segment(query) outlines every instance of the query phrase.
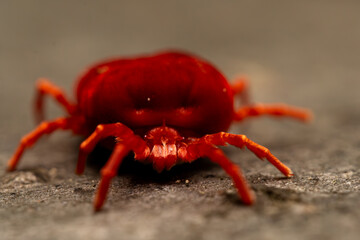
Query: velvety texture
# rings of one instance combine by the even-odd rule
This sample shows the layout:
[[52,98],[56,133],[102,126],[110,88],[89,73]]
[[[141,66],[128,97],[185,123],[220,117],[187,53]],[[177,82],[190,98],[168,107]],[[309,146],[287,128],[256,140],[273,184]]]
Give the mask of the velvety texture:
[[113,60],[95,65],[85,75],[80,78],[77,92],[79,109],[86,117],[91,127],[101,123],[109,123],[120,122],[135,130],[145,128],[150,129],[164,124],[181,130],[188,135],[197,136],[227,130],[233,118],[233,94],[229,85],[224,76],[214,67],[206,61],[188,54],[177,52],[164,52],[157,55],[133,58]]

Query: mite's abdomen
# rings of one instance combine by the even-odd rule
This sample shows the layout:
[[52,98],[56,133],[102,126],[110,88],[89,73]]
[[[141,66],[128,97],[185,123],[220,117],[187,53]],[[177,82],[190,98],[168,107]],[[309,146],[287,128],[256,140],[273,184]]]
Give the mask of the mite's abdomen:
[[230,87],[222,74],[209,64],[194,57],[179,53],[164,53],[156,56],[112,61],[107,63],[100,64],[89,70],[87,74],[80,80],[77,93],[80,109],[92,125],[103,123],[121,122],[133,129],[158,126],[165,124],[169,126],[188,129],[199,134],[225,131],[229,127],[233,114],[233,97]]

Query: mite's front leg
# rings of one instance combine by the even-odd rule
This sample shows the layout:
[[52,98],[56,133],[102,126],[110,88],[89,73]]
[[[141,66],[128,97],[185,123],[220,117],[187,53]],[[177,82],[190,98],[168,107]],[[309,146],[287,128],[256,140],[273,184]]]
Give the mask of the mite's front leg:
[[286,176],[289,177],[293,175],[292,171],[269,151],[267,148],[254,142],[249,139],[244,135],[240,135],[232,134],[224,132],[214,134],[206,135],[199,140],[205,143],[217,145],[225,145],[228,143],[234,146],[241,148],[246,147],[252,152],[260,159],[266,159],[272,164],[280,171]]
[[80,148],[78,161],[76,169],[76,174],[82,174],[84,171],[87,157],[89,153],[91,153],[100,140],[110,137],[115,137],[118,141],[122,142],[122,140],[127,140],[135,141],[136,143],[131,150],[133,150],[138,158],[145,158],[149,151],[147,148],[146,144],[143,139],[138,136],[134,135],[133,131],[126,126],[120,123],[114,123],[112,124],[102,124],[98,125],[93,133],[85,140],[81,143]]
[[188,150],[188,155],[194,157],[194,156],[203,157],[209,158],[212,162],[219,164],[232,179],[240,197],[245,204],[251,205],[255,200],[255,195],[254,195],[241,171],[240,167],[230,161],[224,154],[220,149],[210,144],[202,143],[204,144],[197,144],[189,145]]
[[116,176],[117,172],[122,161],[127,154],[128,154],[132,147],[131,144],[131,140],[130,142],[124,143],[117,143],[114,148],[112,154],[106,164],[101,170],[101,178],[95,198],[94,203],[94,209],[95,211],[99,211],[103,205],[106,199],[107,194],[109,189],[112,178]]

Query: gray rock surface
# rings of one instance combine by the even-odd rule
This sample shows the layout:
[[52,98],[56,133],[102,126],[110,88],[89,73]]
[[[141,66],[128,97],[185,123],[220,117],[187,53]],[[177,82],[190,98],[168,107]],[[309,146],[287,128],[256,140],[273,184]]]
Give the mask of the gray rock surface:
[[[25,154],[17,172],[0,174],[0,239],[270,239],[357,239],[360,234],[360,171],[360,117],[358,92],[360,88],[360,3],[355,1],[151,1],[12,1],[0,1],[0,157],[0,169],[4,169],[21,136],[33,129],[31,106],[36,78],[44,76],[63,88],[72,96],[74,80],[85,67],[103,58],[144,53],[166,48],[180,48],[196,53],[214,63],[231,79],[242,73],[250,78],[252,99],[257,102],[284,102],[313,109],[315,120],[307,125],[283,119],[263,118],[250,120],[231,128],[231,132],[240,133],[267,147],[297,174],[291,179],[286,179],[268,163],[260,161],[251,153],[231,147],[223,148],[229,158],[241,166],[257,196],[257,203],[251,207],[243,205],[238,198],[230,180],[222,169],[204,159],[176,167],[169,172],[158,174],[150,168],[127,159],[113,182],[110,195],[102,213],[93,214],[92,203],[99,177],[99,168],[109,155],[106,151],[98,150],[92,155],[84,175],[79,177],[74,174],[78,150],[81,138],[62,131],[40,140],[37,145]],[[48,118],[59,117],[62,113],[55,103],[48,101]]]

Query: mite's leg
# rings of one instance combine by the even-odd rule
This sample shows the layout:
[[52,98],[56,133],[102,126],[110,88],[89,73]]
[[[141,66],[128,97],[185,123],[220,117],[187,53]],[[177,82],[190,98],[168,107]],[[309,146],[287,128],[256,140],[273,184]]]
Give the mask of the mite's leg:
[[89,153],[91,153],[100,140],[110,137],[116,137],[120,141],[123,139],[132,140],[136,140],[137,144],[132,150],[135,152],[135,157],[140,158],[145,158],[149,151],[147,147],[145,142],[139,137],[133,134],[132,130],[120,123],[114,123],[112,124],[102,124],[98,125],[93,133],[85,140],[81,143],[80,148],[78,161],[76,169],[76,174],[82,174],[84,171],[87,157]]
[[38,124],[37,128],[22,138],[18,147],[12,158],[9,160],[8,165],[8,171],[12,171],[15,170],[18,163],[25,149],[31,147],[39,138],[45,134],[49,134],[59,129],[67,130],[68,129],[79,128],[77,125],[82,124],[75,119],[71,118],[59,118],[55,120],[47,122],[42,122],[39,126]]
[[60,88],[56,86],[46,79],[42,78],[38,80],[36,87],[37,92],[35,100],[35,118],[38,123],[42,121],[44,118],[44,111],[43,107],[44,101],[44,97],[45,95],[49,95],[53,97],[66,111],[69,115],[73,114],[75,110],[75,104],[71,103],[67,98],[64,93]]
[[241,78],[237,78],[231,86],[232,92],[233,90],[234,95],[239,95],[243,104],[248,104],[249,102],[249,91],[248,80],[244,77],[239,77]]
[[214,134],[206,135],[198,140],[205,142],[203,143],[218,145],[225,145],[228,143],[234,146],[241,148],[246,147],[252,152],[260,159],[266,159],[272,164],[280,171],[286,176],[289,177],[293,175],[291,169],[289,168],[278,159],[266,148],[254,142],[249,139],[244,135],[239,135],[222,132]]
[[291,106],[284,104],[256,104],[252,105],[246,105],[241,107],[235,111],[234,118],[235,121],[240,121],[246,118],[251,117],[255,117],[263,115],[268,115],[280,117],[289,117],[297,119],[306,122],[310,121],[312,117],[311,111],[301,108]]
[[245,178],[242,173],[241,169],[227,158],[221,150],[215,147],[211,144],[198,144],[194,148],[190,147],[189,149],[191,152],[195,152],[201,156],[199,157],[205,157],[209,158],[213,162],[219,164],[232,179],[235,185],[242,200],[246,204],[251,204],[255,201],[255,196],[249,187]]
[[128,154],[131,149],[131,146],[127,145],[127,143],[117,143],[114,149],[110,158],[106,164],[101,170],[101,178],[95,198],[94,205],[94,209],[95,211],[99,211],[103,205],[107,195],[109,189],[110,183],[113,177],[116,176],[118,169],[124,157]]

